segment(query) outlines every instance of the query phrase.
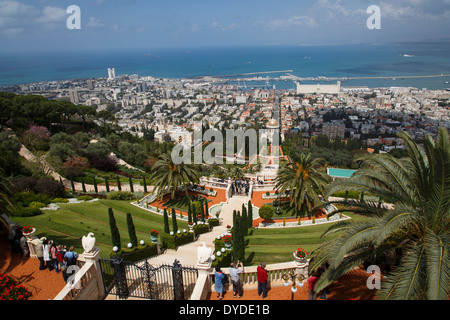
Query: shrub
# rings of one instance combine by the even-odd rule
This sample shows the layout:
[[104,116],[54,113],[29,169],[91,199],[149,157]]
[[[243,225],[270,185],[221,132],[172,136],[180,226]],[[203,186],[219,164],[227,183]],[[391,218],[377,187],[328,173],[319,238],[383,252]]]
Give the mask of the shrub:
[[201,234],[206,233],[210,231],[210,226],[207,224],[198,224],[193,227],[193,228],[196,234]]
[[115,192],[111,192],[108,196],[108,199],[113,200],[134,200],[135,198],[134,194],[130,192],[126,191],[113,191]]
[[64,198],[53,198],[55,199],[51,200],[51,203],[68,203],[69,201],[68,199]]
[[259,215],[262,219],[266,220],[270,220],[273,216],[274,212],[274,208],[272,206],[268,205],[263,205],[259,210]]
[[217,251],[218,251],[217,249],[214,253],[216,259],[213,261],[211,266],[214,267],[218,266],[221,267],[229,267],[231,263],[232,257],[232,251],[230,250],[228,250],[223,253],[221,251],[221,255],[219,256],[217,256]]
[[213,218],[208,220],[208,224],[212,227],[217,226],[219,226],[220,222],[219,219]]
[[18,283],[7,274],[0,273],[0,300],[26,300],[33,295],[32,293],[22,286],[17,284]]
[[172,236],[169,234],[165,233],[161,235],[161,239],[162,247],[169,249],[176,249],[178,246],[186,244],[194,241],[194,234],[192,233],[176,234]]
[[93,197],[88,195],[82,195],[81,197],[80,195],[77,199],[81,201],[88,201],[93,200]]
[[20,217],[29,217],[36,216],[42,214],[42,210],[41,212],[40,208],[32,208],[20,206],[16,206],[14,211],[12,213],[13,216]]
[[37,209],[35,208],[39,209],[42,208],[46,206],[46,204],[40,202],[34,201],[35,202],[31,202],[29,205],[29,208],[32,209]]
[[32,202],[38,202],[44,204],[44,206],[50,203],[50,198],[46,195],[37,193],[30,191],[27,192],[20,192],[15,194],[12,198],[13,202],[14,202],[20,206],[27,207],[29,207]]

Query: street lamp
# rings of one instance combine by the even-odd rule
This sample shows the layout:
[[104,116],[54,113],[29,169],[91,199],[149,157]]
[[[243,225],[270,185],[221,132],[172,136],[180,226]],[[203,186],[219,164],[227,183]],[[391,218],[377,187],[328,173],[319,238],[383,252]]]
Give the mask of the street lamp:
[[298,286],[303,287],[304,285],[305,276],[302,274],[297,274],[293,271],[286,273],[281,277],[284,281],[284,286],[288,287],[289,285],[289,280],[293,281],[292,282],[291,292],[292,292],[291,296],[291,300],[294,300],[294,295],[297,291],[296,279],[298,282]]

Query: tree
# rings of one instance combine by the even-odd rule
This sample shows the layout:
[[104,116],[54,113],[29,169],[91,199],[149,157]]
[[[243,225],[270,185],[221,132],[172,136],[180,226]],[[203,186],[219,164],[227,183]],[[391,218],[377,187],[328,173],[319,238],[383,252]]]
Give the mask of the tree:
[[164,232],[166,233],[170,233],[169,225],[168,216],[166,208],[164,208],[163,216],[164,226]]
[[127,213],[127,224],[130,241],[134,248],[138,246],[138,240],[137,240],[135,228],[131,214],[132,213]]
[[134,192],[133,183],[131,176],[129,177],[130,191],[131,192],[133,193]]
[[193,222],[192,219],[192,212],[191,203],[189,203],[188,206],[188,223],[192,223]]
[[248,234],[248,221],[247,210],[244,204],[242,204],[242,227],[244,235],[247,236]]
[[440,127],[436,143],[429,135],[423,141],[423,149],[406,133],[400,133],[399,137],[403,139],[409,156],[399,159],[387,154],[364,155],[360,158],[363,162],[362,168],[356,172],[352,178],[334,181],[327,189],[326,196],[338,191],[364,191],[374,197],[380,198],[394,207],[381,206],[376,202],[352,200],[347,200],[347,205],[343,201],[333,203],[346,205],[345,207],[332,213],[336,214],[345,210],[355,212],[367,216],[364,220],[341,222],[330,227],[322,236],[334,235],[313,252],[313,261],[310,268],[315,271],[325,262],[329,262],[329,267],[322,275],[316,286],[316,292],[363,262],[374,263],[376,258],[386,255],[394,248],[397,256],[397,262],[393,267],[387,278],[383,280],[377,298],[385,299],[416,300],[414,299],[447,300],[449,293],[449,272],[450,258],[449,247],[450,239],[449,230],[450,214],[450,141],[448,131]]
[[259,215],[262,219],[266,220],[270,220],[273,216],[274,212],[274,208],[272,206],[268,205],[263,205],[259,210]]
[[194,166],[182,163],[177,165],[172,160],[170,154],[163,154],[157,162],[153,165],[151,172],[150,179],[157,190],[157,197],[161,199],[167,191],[171,193],[171,198],[174,199],[176,194],[179,190],[180,187],[183,187],[187,197],[189,197],[187,186],[191,184],[199,182],[199,170]]
[[253,224],[253,207],[250,199],[248,202],[248,227],[251,228],[252,228]]
[[290,205],[295,208],[297,213],[306,212],[309,217],[311,208],[321,203],[319,196],[323,194],[324,189],[331,179],[321,167],[320,162],[321,160],[317,158],[313,159],[310,154],[301,154],[297,162],[290,162],[282,166],[275,181],[275,189],[281,193],[289,191],[291,196]]
[[176,213],[174,208],[172,208],[172,214],[171,212],[172,222],[173,232],[176,234],[178,230],[177,220],[176,217]]
[[120,251],[121,247],[121,242],[119,230],[116,224],[116,221],[113,213],[113,209],[112,208],[108,208],[109,221],[111,234],[112,242],[113,246],[118,247]]
[[243,225],[243,218],[240,214],[240,212],[237,212],[236,215],[235,223],[232,230],[233,245],[232,254],[234,263],[235,262],[239,261],[243,261],[245,257],[245,243]]

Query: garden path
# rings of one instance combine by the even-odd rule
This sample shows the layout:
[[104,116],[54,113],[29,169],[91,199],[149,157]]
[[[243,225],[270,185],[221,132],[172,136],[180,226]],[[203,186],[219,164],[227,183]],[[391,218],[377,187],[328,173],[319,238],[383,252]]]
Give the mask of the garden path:
[[167,249],[165,253],[154,257],[148,260],[150,264],[157,265],[164,264],[168,264],[172,265],[175,259],[179,260],[182,266],[196,266],[197,262],[197,249],[205,243],[209,247],[214,248],[214,239],[221,235],[226,234],[227,230],[226,225],[233,225],[233,210],[240,211],[242,210],[242,204],[248,205],[248,197],[242,197],[236,196],[229,199],[228,203],[224,203],[219,217],[222,221],[221,225],[213,228],[211,232],[200,235],[197,241],[180,246],[175,250]]

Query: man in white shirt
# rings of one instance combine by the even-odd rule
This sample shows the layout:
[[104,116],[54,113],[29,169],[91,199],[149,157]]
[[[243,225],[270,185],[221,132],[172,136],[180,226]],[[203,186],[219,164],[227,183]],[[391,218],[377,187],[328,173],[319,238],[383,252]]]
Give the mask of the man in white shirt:
[[[238,261],[236,265],[233,263],[230,264],[229,274],[233,285],[233,297],[236,298],[237,293],[241,299],[242,295],[242,289],[240,275],[242,273],[244,273],[244,268],[242,262]],[[241,269],[238,269],[239,266],[241,266]]]

